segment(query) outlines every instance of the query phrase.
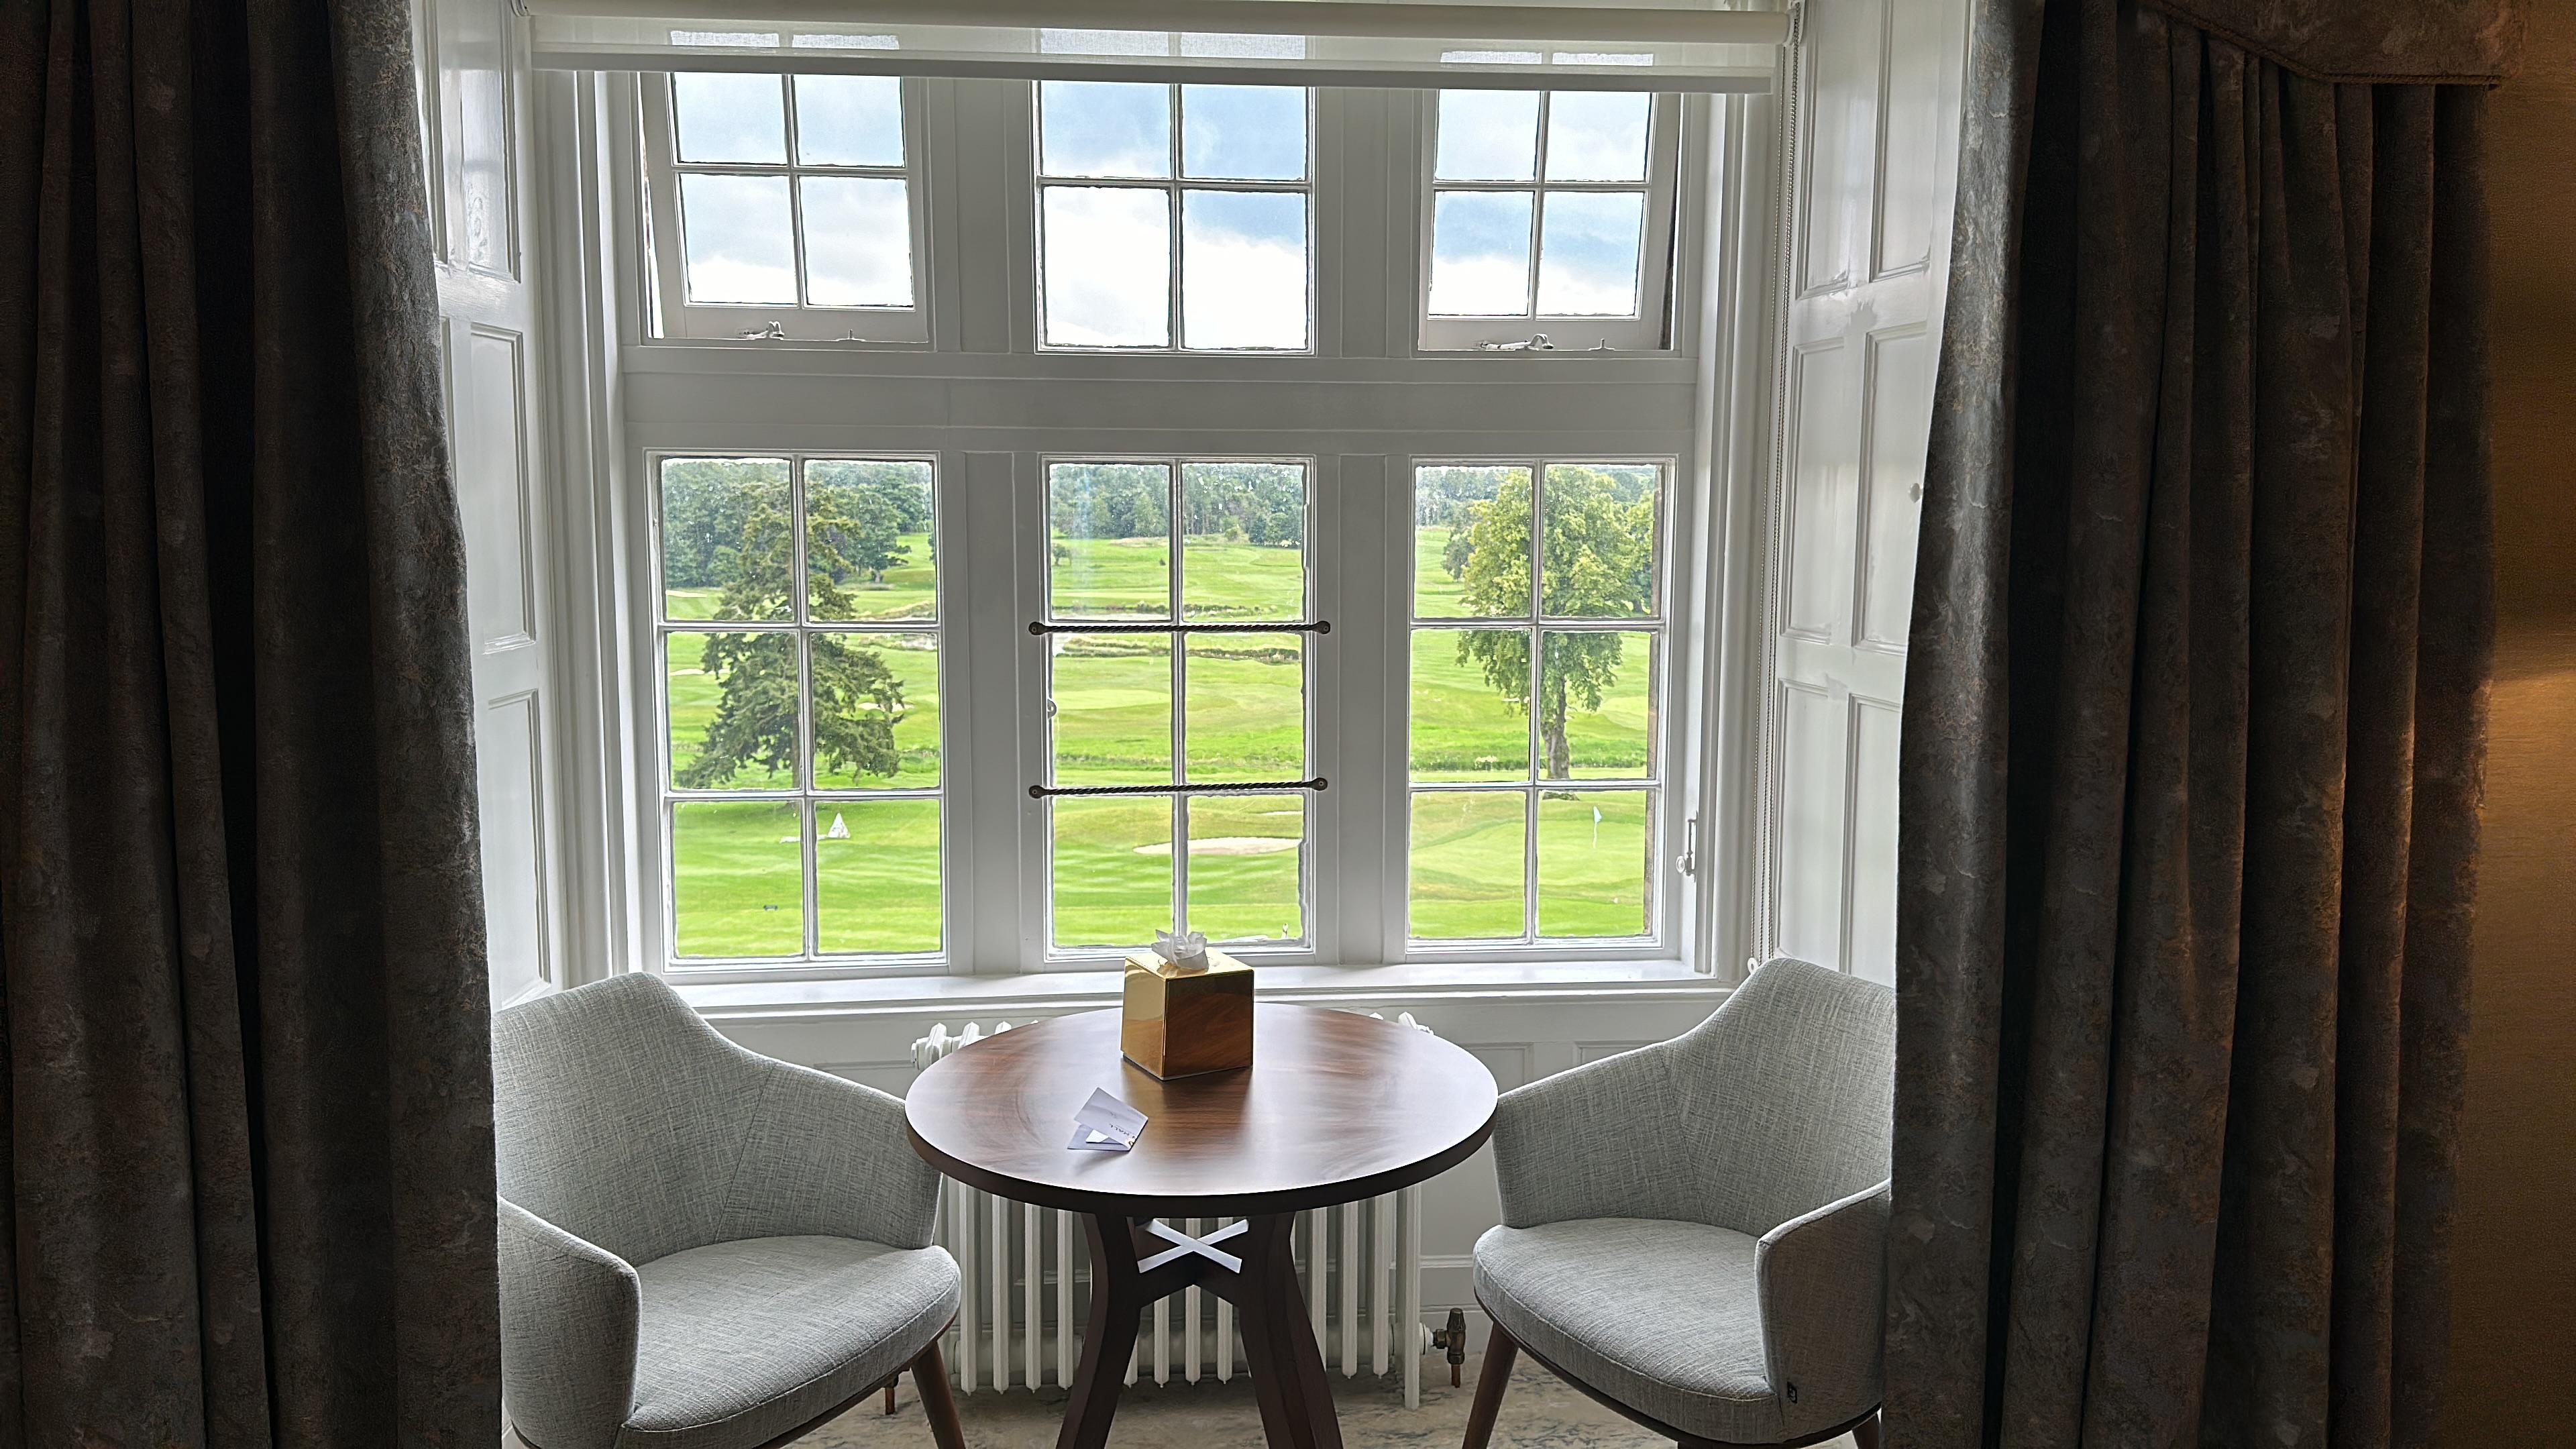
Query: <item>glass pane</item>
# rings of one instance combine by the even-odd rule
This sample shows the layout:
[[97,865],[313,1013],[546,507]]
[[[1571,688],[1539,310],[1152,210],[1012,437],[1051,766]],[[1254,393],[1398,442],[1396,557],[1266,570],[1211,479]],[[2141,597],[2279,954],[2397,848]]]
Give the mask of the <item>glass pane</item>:
[[808,300],[815,306],[908,307],[913,303],[910,218],[906,182],[895,178],[808,176],[800,178],[805,232]]
[[786,789],[795,787],[798,722],[797,641],[793,632],[678,632],[667,636],[666,687],[670,781],[683,789]]
[[888,76],[802,75],[794,80],[799,160],[805,165],[900,166],[904,161],[900,79]]
[[1226,462],[1182,464],[1184,527],[1183,612],[1187,618],[1210,621],[1301,620],[1306,614],[1306,589],[1303,548],[1305,525],[1305,466],[1296,463]]
[[1050,551],[1049,567],[1050,613],[1057,617],[1100,616],[1143,618],[1169,618],[1170,471],[1163,463],[1057,463],[1049,467]]
[[1053,636],[1051,695],[1054,783],[1061,785],[1165,783],[1172,781],[1170,644],[1167,636],[1057,636]]
[[819,620],[931,619],[936,613],[936,572],[933,530],[933,464],[914,460],[816,460],[805,463],[806,551],[809,617]]
[[1526,797],[1518,791],[1444,791],[1415,793],[1411,798],[1409,865],[1409,935],[1419,939],[1518,939],[1525,932]]
[[795,305],[797,300],[790,210],[786,177],[683,174],[679,182],[685,246],[686,291],[692,303]]
[[1543,793],[1539,802],[1537,926],[1541,937],[1618,937],[1642,935],[1647,931],[1647,843],[1652,793],[1644,791],[1603,791],[1580,793]]
[[940,782],[938,639],[933,634],[819,633],[810,636],[811,699],[813,707],[814,783],[817,788],[935,788]]
[[1304,810],[1302,795],[1196,796],[1186,800],[1188,827],[1188,928],[1205,933],[1213,941],[1301,940],[1304,936],[1300,882]]
[[681,72],[672,76],[678,158],[685,163],[781,164],[787,161],[781,79],[778,75]]
[[1049,186],[1042,189],[1043,239],[1044,337],[1049,346],[1167,346],[1170,340],[1169,289],[1170,216],[1166,192],[1151,189]]
[[1193,638],[1188,643],[1186,734],[1188,779],[1212,783],[1297,780],[1306,776],[1303,636],[1295,634],[1228,634]]
[[1528,267],[1533,194],[1525,192],[1443,192],[1435,200],[1434,241],[1429,311],[1438,316],[1515,316],[1529,314]]
[[665,617],[672,620],[785,619],[792,612],[788,463],[777,458],[687,458],[662,461],[660,538]]
[[1182,87],[1182,130],[1183,176],[1195,178],[1250,180],[1300,180],[1306,176],[1306,90],[1294,87],[1187,85]]
[[1159,178],[1171,175],[1170,90],[1163,84],[1073,81],[1041,81],[1041,175],[1075,177]]
[[1419,630],[1413,634],[1410,692],[1410,777],[1417,782],[1468,781],[1525,781],[1531,777],[1530,737],[1526,713],[1529,635],[1517,630]]
[[823,953],[937,952],[942,940],[940,845],[940,803],[936,800],[816,801],[815,819],[817,947]]
[[1052,940],[1058,946],[1132,947],[1150,944],[1156,932],[1175,926],[1173,854],[1174,797],[1059,799],[1052,800]]
[[1298,193],[1188,191],[1183,198],[1183,345],[1199,349],[1303,349],[1307,347],[1308,288],[1306,198]]
[[1638,92],[1558,92],[1551,95],[1546,146],[1546,177],[1552,181],[1601,182],[1646,180],[1647,144],[1651,96]]
[[1445,181],[1534,180],[1540,94],[1534,91],[1446,90],[1440,94],[1435,177]]
[[1651,777],[1655,656],[1653,636],[1645,633],[1548,631],[1542,641],[1541,771],[1546,779],[1591,778],[1640,779]]
[[683,802],[673,805],[672,866],[675,954],[684,957],[790,956],[802,954],[804,939],[801,803],[793,800],[754,802]]
[[1634,316],[1637,311],[1637,280],[1644,198],[1642,193],[1557,193],[1549,194],[1544,217],[1538,292],[1538,313],[1547,316]]
[[1526,467],[1427,465],[1416,469],[1415,616],[1419,618],[1505,616],[1527,617],[1530,612],[1530,471]]
[[1545,543],[1542,564],[1542,607],[1552,616],[1621,618],[1651,616],[1655,602],[1655,556],[1660,473],[1655,468],[1626,465],[1551,464],[1545,469],[1543,485]]

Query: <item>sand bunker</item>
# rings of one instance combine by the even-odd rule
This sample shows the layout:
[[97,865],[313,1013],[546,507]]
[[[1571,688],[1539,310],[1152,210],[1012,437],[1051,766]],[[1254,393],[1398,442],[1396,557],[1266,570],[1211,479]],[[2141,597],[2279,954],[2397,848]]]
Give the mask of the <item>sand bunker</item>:
[[[1295,837],[1198,837],[1190,842],[1190,853],[1194,855],[1221,856],[1243,856],[1269,854],[1295,850],[1301,842]],[[1135,853],[1156,856],[1169,856],[1173,850],[1170,841],[1134,847]]]

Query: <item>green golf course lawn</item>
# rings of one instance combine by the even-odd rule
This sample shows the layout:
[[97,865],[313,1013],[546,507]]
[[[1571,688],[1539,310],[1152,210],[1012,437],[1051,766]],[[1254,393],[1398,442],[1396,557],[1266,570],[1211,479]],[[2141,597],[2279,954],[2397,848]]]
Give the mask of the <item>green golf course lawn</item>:
[[[940,802],[928,799],[817,800],[809,821],[799,800],[686,801],[673,806],[676,953],[691,957],[795,956],[804,952],[803,838],[814,835],[815,950],[825,953],[931,952],[940,949]],[[1505,788],[1417,792],[1411,808],[1411,933],[1422,939],[1521,938],[1532,744],[1526,717],[1458,654],[1461,630],[1416,630],[1410,690],[1413,779]],[[1576,784],[1537,792],[1537,934],[1548,937],[1618,937],[1644,933],[1652,793],[1594,783],[1642,780],[1650,768],[1652,635],[1623,632],[1618,677],[1597,711],[1572,710],[1566,727]],[[1064,784],[1160,783],[1172,779],[1172,660],[1167,636],[1057,637],[1051,662],[1055,779]],[[1166,797],[1054,801],[1052,939],[1060,946],[1137,945],[1173,923],[1175,802]],[[1193,638],[1185,662],[1186,778],[1212,782],[1296,779],[1306,772],[1303,635],[1285,632]],[[1304,799],[1285,795],[1189,797],[1188,925],[1216,939],[1293,939],[1306,933],[1300,910]],[[1184,615],[1249,622],[1298,618],[1305,585],[1299,550],[1193,538],[1184,545]],[[939,784],[936,634],[845,632],[808,647],[874,648],[905,687],[896,773],[864,776],[816,759],[815,787],[928,790]],[[1168,613],[1162,540],[1073,540],[1051,567],[1050,592],[1057,615]],[[687,768],[720,704],[721,684],[700,666],[707,633],[684,629],[667,638],[670,769]],[[927,538],[910,535],[911,557],[880,585],[850,584],[864,619],[930,624],[933,592]],[[715,620],[716,589],[670,589],[666,609],[674,623]],[[1429,562],[1422,587],[1451,586],[1437,562],[1445,529],[1423,528],[1416,551]],[[731,788],[793,789],[796,770],[739,769]],[[1425,601],[1423,615],[1456,607]]]

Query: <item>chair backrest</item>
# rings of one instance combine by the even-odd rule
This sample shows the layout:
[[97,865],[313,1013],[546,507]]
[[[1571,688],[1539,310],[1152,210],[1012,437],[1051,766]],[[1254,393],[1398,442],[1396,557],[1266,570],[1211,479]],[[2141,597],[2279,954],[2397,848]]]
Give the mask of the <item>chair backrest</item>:
[[1709,1018],[1674,1041],[1673,1091],[1696,1170],[1702,1221],[1758,1236],[1783,1222],[1880,1182],[1890,1172],[1896,996],[1889,988],[1796,959],[1778,958],[1762,966]]
[[632,1264],[717,1240],[722,1207],[766,1081],[760,1059],[723,1038],[656,976],[635,972],[500,1012],[494,1022],[493,1051],[499,1194]]

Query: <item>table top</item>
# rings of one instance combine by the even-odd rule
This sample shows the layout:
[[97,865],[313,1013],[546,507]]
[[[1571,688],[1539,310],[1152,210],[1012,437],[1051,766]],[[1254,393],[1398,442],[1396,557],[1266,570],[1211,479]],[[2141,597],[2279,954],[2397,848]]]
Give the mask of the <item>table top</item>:
[[[1491,1134],[1497,1087],[1482,1063],[1456,1045],[1398,1023],[1326,1008],[1260,1003],[1256,1005],[1253,1067],[1162,1082],[1120,1056],[1120,1010],[1086,1012],[1014,1028],[958,1050],[920,1075],[905,1098],[909,1134],[917,1152],[958,1181],[1019,1201],[1078,1211],[1155,1216],[1252,1216],[1346,1203],[1423,1181],[1471,1155]],[[1147,1114],[1137,1145],[1124,1153],[1068,1149],[1075,1112],[1095,1089],[1104,1089]]]

